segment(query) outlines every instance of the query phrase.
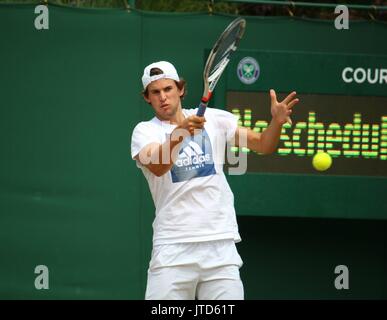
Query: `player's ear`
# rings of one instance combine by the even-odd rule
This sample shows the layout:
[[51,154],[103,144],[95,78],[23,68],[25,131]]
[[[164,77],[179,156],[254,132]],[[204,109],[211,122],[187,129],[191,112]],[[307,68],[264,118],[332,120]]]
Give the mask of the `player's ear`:
[[183,86],[182,89],[178,89],[180,90],[180,98],[183,98],[185,93],[185,86]]
[[143,97],[145,101],[149,104],[151,104],[150,100],[146,94],[144,93],[143,92]]

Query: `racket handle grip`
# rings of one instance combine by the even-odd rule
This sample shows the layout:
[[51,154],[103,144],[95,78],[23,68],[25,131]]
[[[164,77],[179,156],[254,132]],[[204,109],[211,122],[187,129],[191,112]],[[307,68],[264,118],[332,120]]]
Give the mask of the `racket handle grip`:
[[197,116],[203,116],[205,112],[207,105],[207,103],[201,102],[199,105],[197,113]]

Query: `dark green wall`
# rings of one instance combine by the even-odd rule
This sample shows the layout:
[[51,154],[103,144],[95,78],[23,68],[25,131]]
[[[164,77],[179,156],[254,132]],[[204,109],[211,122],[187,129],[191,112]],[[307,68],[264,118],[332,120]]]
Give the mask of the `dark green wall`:
[[[154,209],[145,180],[129,156],[130,134],[136,123],[152,116],[151,108],[140,98],[142,67],[155,60],[170,59],[188,82],[187,106],[196,105],[202,89],[201,72],[205,52],[232,17],[225,16],[148,14],[135,12],[77,9],[50,6],[50,30],[37,31],[34,27],[34,7],[30,5],[0,5],[0,86],[1,90],[0,121],[0,298],[29,299],[143,299],[147,269],[151,249],[151,226]],[[355,297],[386,297],[386,223],[381,220],[270,218],[272,212],[246,212],[239,210],[238,215],[243,241],[239,246],[245,265],[242,269],[247,298],[339,298],[351,295]],[[248,27],[242,49],[255,50],[261,49],[333,52],[351,52],[387,55],[387,43],[379,41],[386,35],[387,27],[376,23],[356,23],[347,33],[336,33],[332,23],[282,18],[248,18]],[[333,290],[333,265],[347,263],[350,270],[350,290],[346,294]],[[36,290],[34,268],[41,264],[46,265],[50,273],[50,290]],[[291,203],[292,211],[284,215],[297,216],[299,198]],[[243,190],[231,177],[231,184],[237,193]],[[237,210],[245,207],[242,197],[236,200]],[[221,104],[225,97],[218,93],[216,102]]]
[[[385,221],[346,219],[328,219],[243,216],[239,216],[238,221],[243,240],[237,247],[244,261],[244,265],[241,269],[241,276],[244,283],[247,299],[386,299],[387,279],[386,275],[387,261],[386,248],[387,236],[387,225]],[[349,289],[336,290],[334,283],[336,278],[335,267],[344,264],[349,270]]]

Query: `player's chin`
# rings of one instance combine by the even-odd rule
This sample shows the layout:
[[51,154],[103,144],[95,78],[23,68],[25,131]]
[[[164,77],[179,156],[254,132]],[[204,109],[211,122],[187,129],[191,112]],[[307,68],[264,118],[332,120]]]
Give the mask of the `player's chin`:
[[161,113],[167,116],[174,116],[175,112],[175,110],[169,106],[161,108]]
[[172,111],[170,110],[164,109],[162,109],[158,111],[158,113],[159,117],[164,118],[162,119],[169,120],[174,115]]

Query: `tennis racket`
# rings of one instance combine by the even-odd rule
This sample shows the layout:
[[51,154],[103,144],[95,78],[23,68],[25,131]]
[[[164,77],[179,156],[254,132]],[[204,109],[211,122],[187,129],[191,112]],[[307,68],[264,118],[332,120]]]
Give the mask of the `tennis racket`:
[[204,86],[203,96],[199,105],[197,113],[198,116],[203,116],[210,100],[214,89],[223,72],[229,63],[231,56],[236,50],[240,40],[243,36],[245,29],[246,23],[245,19],[237,18],[228,25],[214,45],[207,59],[203,74]]

